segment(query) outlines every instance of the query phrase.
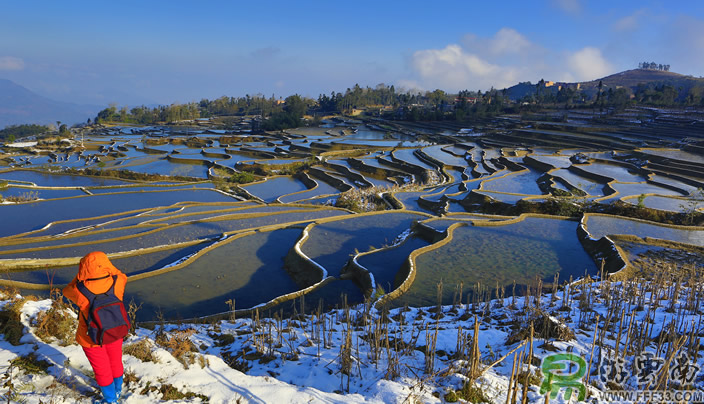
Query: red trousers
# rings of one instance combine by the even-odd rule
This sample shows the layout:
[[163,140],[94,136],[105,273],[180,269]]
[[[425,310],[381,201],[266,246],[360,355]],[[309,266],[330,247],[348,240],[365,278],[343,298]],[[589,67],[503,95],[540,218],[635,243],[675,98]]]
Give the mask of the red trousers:
[[99,386],[106,386],[113,383],[113,379],[122,376],[124,372],[122,360],[122,349],[123,339],[118,339],[117,341],[101,346],[87,348],[82,347],[95,373],[95,378]]

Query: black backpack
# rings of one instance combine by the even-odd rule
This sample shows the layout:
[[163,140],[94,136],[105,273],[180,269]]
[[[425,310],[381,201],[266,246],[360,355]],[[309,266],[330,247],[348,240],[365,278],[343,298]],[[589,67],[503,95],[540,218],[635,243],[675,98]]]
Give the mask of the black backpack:
[[[112,275],[113,281],[111,286],[105,293],[97,294],[92,293],[85,285],[83,281],[77,282],[77,289],[89,300],[89,318],[84,318],[88,327],[88,335],[95,344],[100,345],[108,344],[126,336],[130,327],[128,316],[123,302],[115,295],[114,291],[117,275]],[[104,279],[102,278],[97,278],[91,280]],[[108,275],[103,278],[110,277]]]

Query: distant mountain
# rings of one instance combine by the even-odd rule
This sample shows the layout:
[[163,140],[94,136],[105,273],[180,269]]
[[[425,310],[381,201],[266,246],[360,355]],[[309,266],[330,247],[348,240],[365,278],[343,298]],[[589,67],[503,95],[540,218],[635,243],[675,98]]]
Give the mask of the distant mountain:
[[[690,88],[696,85],[704,86],[704,79],[667,71],[644,69],[635,69],[625,71],[587,82],[571,83],[558,82],[554,83],[550,82],[546,83],[552,91],[557,92],[560,86],[565,86],[575,88],[580,87],[589,97],[596,93],[599,82],[602,82],[602,87],[605,91],[609,88],[627,87],[631,88],[634,92],[639,84],[653,84],[657,85],[668,84],[679,90],[680,94],[687,94]],[[528,82],[522,82],[506,89],[508,97],[514,101],[536,93],[536,84]]]
[[8,125],[23,124],[48,124],[60,121],[69,125],[84,122],[89,118],[94,118],[101,107],[80,105],[57,101],[41,96],[9,80],[0,79],[0,130]]

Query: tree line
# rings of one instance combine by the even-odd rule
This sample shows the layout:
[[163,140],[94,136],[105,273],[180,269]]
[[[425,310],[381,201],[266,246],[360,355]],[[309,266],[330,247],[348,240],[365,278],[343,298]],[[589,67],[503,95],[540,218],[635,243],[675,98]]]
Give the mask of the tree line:
[[654,83],[642,84],[632,89],[627,87],[604,87],[601,81],[597,89],[578,89],[574,86],[548,87],[542,79],[538,84],[524,83],[533,89],[516,103],[510,99],[506,89],[482,91],[461,90],[456,95],[439,90],[422,92],[416,91],[397,91],[395,87],[380,84],[373,88],[355,85],[345,91],[319,95],[317,100],[295,94],[284,99],[260,95],[237,97],[220,97],[213,100],[203,99],[198,102],[152,107],[141,106],[130,109],[126,107],[118,108],[113,104],[98,113],[95,123],[113,123],[117,122],[143,124],[169,123],[211,117],[257,115],[262,117],[262,130],[276,130],[300,126],[303,115],[311,115],[313,120],[329,114],[352,114],[357,110],[364,110],[366,114],[390,119],[417,121],[440,120],[453,120],[462,121],[483,118],[538,107],[566,107],[570,108],[591,107],[622,109],[635,104],[661,106],[704,106],[704,85],[690,83],[687,89],[664,83]]
[[669,71],[670,69],[670,65],[668,64],[658,64],[654,62],[640,62],[638,66],[639,69],[657,70],[664,71]]
[[35,124],[25,124],[21,125],[11,125],[6,127],[0,131],[0,140],[5,141],[3,142],[11,143],[15,141],[15,139],[30,136],[36,136],[48,132],[52,129],[47,126]]

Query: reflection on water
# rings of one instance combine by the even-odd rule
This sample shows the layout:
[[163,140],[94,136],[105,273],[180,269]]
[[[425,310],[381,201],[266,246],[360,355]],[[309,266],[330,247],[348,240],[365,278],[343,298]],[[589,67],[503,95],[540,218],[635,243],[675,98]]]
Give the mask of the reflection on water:
[[224,202],[233,201],[233,198],[208,189],[166,191],[83,196],[69,199],[51,200],[12,205],[0,205],[0,217],[3,217],[3,225],[0,229],[0,237],[12,235],[40,229],[49,223],[55,221],[93,217],[151,207],[170,205],[183,201],[206,202]]
[[599,216],[589,216],[586,223],[587,230],[591,234],[593,238],[600,238],[607,235],[624,234],[628,234],[635,235],[642,238],[649,237],[662,239],[691,244],[700,246],[704,246],[704,230],[698,229],[682,229],[663,226],[650,222],[642,222],[619,217]]
[[138,320],[155,320],[158,312],[162,312],[167,319],[190,318],[228,311],[227,299],[235,299],[236,309],[250,308],[285,294],[295,292],[298,288],[283,267],[284,259],[290,249],[300,235],[302,229],[283,229],[270,232],[255,233],[238,239],[211,250],[184,268],[153,277],[130,282],[125,292],[126,300],[133,298],[144,305],[138,313]]
[[396,236],[409,229],[413,220],[423,219],[423,216],[410,213],[397,213],[392,212],[379,215],[356,216],[341,220],[316,225],[310,232],[309,237],[302,245],[302,251],[309,257],[324,267],[331,276],[338,276],[341,270],[355,250],[366,251],[372,247],[379,248],[386,245],[391,245]]
[[78,176],[72,175],[54,174],[43,172],[39,172],[27,170],[14,170],[0,173],[0,180],[10,180],[31,182],[39,186],[66,187],[81,187],[98,186],[121,185],[127,185],[132,183],[124,181],[94,177]]
[[380,251],[365,255],[358,259],[358,263],[368,270],[373,275],[375,283],[383,288],[387,293],[393,291],[403,279],[400,280],[396,279],[399,271],[403,265],[405,265],[411,252],[428,245],[429,243],[420,237],[412,236],[407,239],[401,244],[393,248],[380,250]]
[[302,182],[294,178],[287,176],[282,176],[269,179],[263,182],[245,186],[242,187],[252,194],[269,203],[275,201],[279,196],[309,189],[302,183]]
[[443,304],[451,304],[456,285],[463,281],[465,293],[478,282],[483,286],[493,289],[497,285],[509,287],[515,280],[518,285],[533,284],[537,276],[546,281],[552,281],[554,274],[560,272],[560,280],[567,280],[571,274],[576,277],[584,275],[585,271],[591,274],[596,272],[596,266],[584,250],[576,235],[577,222],[557,219],[527,218],[521,222],[494,227],[468,226],[456,228],[451,242],[434,250],[424,253],[417,258],[416,278],[410,290],[394,301],[394,305],[428,306],[437,303],[436,287],[439,282],[443,282]]
[[522,194],[527,195],[542,195],[543,193],[538,186],[537,183],[538,178],[544,174],[536,170],[530,169],[527,171],[523,171],[509,174],[504,177],[498,178],[483,182],[482,189],[487,191],[491,191]]

